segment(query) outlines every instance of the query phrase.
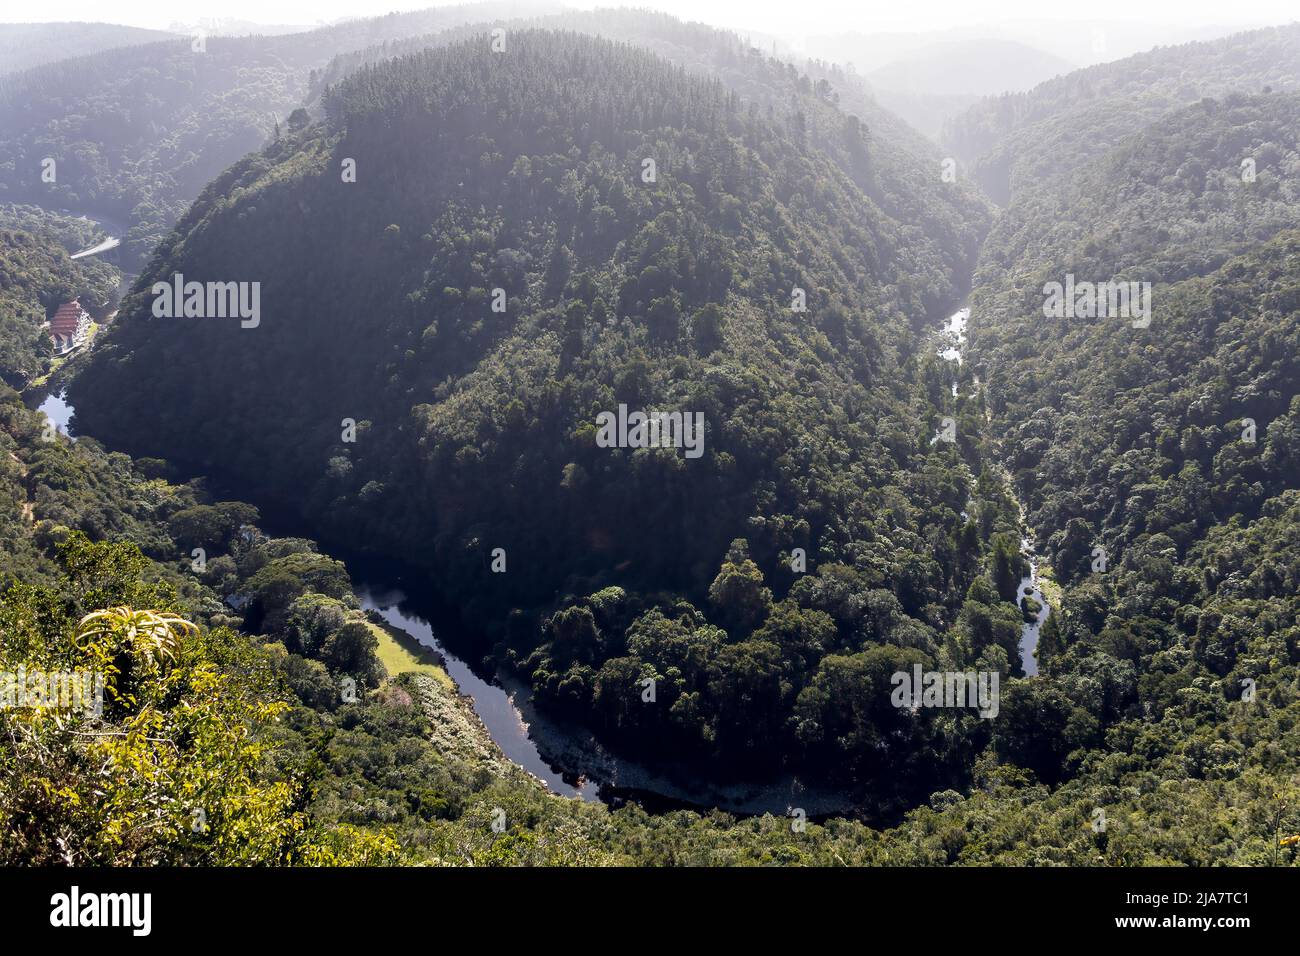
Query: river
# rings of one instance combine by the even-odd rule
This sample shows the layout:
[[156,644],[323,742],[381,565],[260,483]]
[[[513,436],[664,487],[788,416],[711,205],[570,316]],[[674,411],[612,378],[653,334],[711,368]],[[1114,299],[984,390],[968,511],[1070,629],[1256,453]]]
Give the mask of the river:
[[613,753],[586,728],[550,717],[533,706],[530,689],[513,675],[491,672],[470,662],[479,656],[474,643],[446,610],[437,608],[432,597],[418,598],[428,590],[418,577],[366,559],[344,557],[362,606],[440,654],[463,696],[467,696],[495,742],[510,759],[543,781],[555,794],[616,804],[631,798],[651,809],[718,807],[738,814],[785,813],[797,806],[813,818],[850,814],[860,809],[843,791],[805,785],[797,776],[788,774],[763,782],[710,782],[666,768],[654,767]]
[[1035,655],[1041,628],[1050,613],[1050,608],[1039,586],[1038,561],[1031,538],[1021,537],[1022,551],[1029,563],[1029,573],[1020,580],[1018,593],[1021,597],[1028,596],[1039,603],[1039,607],[1035,621],[1023,623],[1020,647],[1022,667],[1026,676],[1035,676],[1039,673]]
[[[361,607],[378,613],[388,624],[403,631],[441,656],[448,672],[505,755],[559,795],[591,801],[600,800],[615,805],[633,797],[648,809],[719,808],[739,814],[785,813],[797,806],[811,818],[853,814],[861,809],[846,793],[835,789],[806,786],[796,775],[786,774],[760,782],[709,782],[671,768],[654,767],[614,754],[586,728],[549,717],[533,705],[530,688],[511,675],[491,671],[481,663],[482,644],[464,632],[448,609],[440,607],[427,581],[388,562],[330,551],[343,559],[352,578]],[[62,432],[71,436],[69,425],[75,410],[61,392],[48,394],[38,407]],[[302,529],[285,529],[285,533],[296,534]]]
[[[1038,667],[1035,655],[1041,627],[1051,610],[1039,586],[1038,559],[1031,536],[1021,536],[1021,551],[1028,563],[1029,573],[1021,579],[1017,592],[1017,602],[1027,596],[1032,597],[1040,605],[1035,621],[1023,623],[1019,646],[1022,668],[1026,676],[1037,676]],[[939,356],[948,361],[955,361],[960,367],[964,362],[963,349],[967,340],[966,330],[970,315],[970,308],[964,306],[947,319],[939,329],[936,349]],[[958,394],[958,385],[955,379],[952,385],[952,394],[955,399]],[[1025,525],[1025,513],[1021,506],[1021,525]]]
[[64,210],[60,210],[64,214],[94,223],[106,233],[107,238],[95,245],[71,254],[70,258],[75,260],[90,256],[97,255],[118,247],[121,243],[121,237],[127,233],[127,225],[114,220],[94,217],[84,214],[79,214]]
[[66,400],[66,390],[60,390],[57,394],[52,392],[46,395],[36,409],[45,414],[48,420],[55,426],[55,430],[75,441],[76,439],[71,430],[71,420],[73,416],[74,409]]
[[375,611],[390,625],[403,631],[439,654],[462,695],[469,697],[477,714],[493,739],[507,757],[541,780],[551,791],[561,795],[591,800],[598,799],[598,787],[592,782],[572,774],[566,775],[542,757],[537,745],[529,735],[529,727],[515,701],[516,696],[497,683],[484,679],[464,660],[447,648],[435,633],[434,625],[411,606],[403,591],[386,583],[372,584],[361,580],[355,591],[363,609]]
[[[377,613],[388,623],[439,653],[462,695],[466,696],[503,754],[562,796],[592,801],[599,800],[615,804],[631,797],[652,809],[716,807],[739,814],[784,813],[797,806],[813,817],[853,814],[862,809],[843,791],[809,786],[791,773],[767,781],[722,783],[703,781],[666,768],[652,767],[614,754],[584,728],[553,719],[533,707],[530,689],[516,679],[471,663],[483,650],[444,612],[435,607],[426,582],[364,558],[344,557],[362,607]],[[1039,628],[1048,611],[1037,586],[1036,565],[1029,540],[1022,542],[1032,571],[1021,583],[1021,590],[1030,589],[1044,606],[1037,622],[1024,625],[1021,644],[1022,662],[1027,675],[1038,672],[1033,656]],[[962,309],[944,323],[941,355],[960,364],[969,310]],[[62,432],[71,436],[69,424],[75,411],[62,393],[46,395],[39,407]]]

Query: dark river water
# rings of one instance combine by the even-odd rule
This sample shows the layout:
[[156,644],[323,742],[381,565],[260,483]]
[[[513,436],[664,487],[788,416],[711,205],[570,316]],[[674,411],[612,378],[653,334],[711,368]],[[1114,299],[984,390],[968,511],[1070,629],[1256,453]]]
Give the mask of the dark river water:
[[450,674],[507,757],[543,781],[554,793],[586,800],[600,800],[614,804],[630,798],[651,809],[719,807],[740,814],[785,813],[798,806],[811,817],[851,814],[858,809],[847,794],[834,790],[807,786],[791,774],[760,782],[723,782],[694,779],[670,768],[652,767],[612,752],[584,727],[551,718],[534,707],[529,687],[511,675],[493,671],[482,662],[484,646],[463,630],[449,609],[439,606],[435,594],[416,572],[404,570],[390,562],[344,557],[363,608],[378,612],[386,621],[442,655]]
[[[448,671],[504,754],[562,796],[615,803],[634,798],[649,809],[720,808],[740,814],[785,813],[797,806],[810,817],[852,814],[860,809],[848,795],[836,790],[806,786],[797,776],[785,774],[760,782],[725,783],[691,778],[672,768],[651,767],[612,752],[584,728],[552,719],[533,706],[530,688],[512,676],[495,672],[483,663],[486,645],[459,625],[452,610],[441,605],[433,585],[418,574],[393,562],[356,555],[326,544],[324,549],[345,562],[363,609],[375,611],[390,624],[441,655]],[[38,406],[65,435],[76,431],[70,425],[74,411],[61,393],[46,395]],[[290,517],[263,506],[262,528],[271,534],[312,536]],[[240,498],[236,488],[229,493]]]
[[[387,622],[438,653],[455,682],[506,756],[542,781],[553,792],[568,797],[617,803],[632,797],[652,809],[716,807],[742,814],[772,813],[783,814],[800,807],[811,817],[852,814],[860,809],[845,792],[809,786],[791,774],[760,782],[720,783],[715,781],[686,779],[677,771],[649,766],[613,754],[585,729],[553,720],[533,707],[530,689],[508,675],[494,673],[482,663],[485,646],[463,631],[448,609],[440,607],[431,584],[389,562],[343,555],[362,607],[376,612]],[[39,407],[62,432],[70,435],[73,410],[61,392],[45,396]],[[963,310],[946,322],[943,331],[948,338],[943,357],[960,362],[967,311]],[[1037,622],[1025,625],[1020,646],[1026,674],[1038,671],[1033,656],[1039,628],[1048,611],[1045,604]],[[1029,588],[1041,602],[1029,541],[1023,543],[1034,571],[1020,583],[1022,594]],[[273,519],[262,522],[271,534],[303,534],[303,528],[277,528]]]
[[598,788],[595,783],[571,773],[567,775],[542,757],[536,742],[529,736],[529,727],[515,701],[515,695],[499,683],[481,676],[463,659],[450,650],[440,639],[434,625],[413,606],[404,592],[390,581],[359,581],[355,591],[363,609],[377,611],[388,624],[407,633],[442,656],[447,670],[462,694],[471,698],[475,710],[492,737],[507,757],[540,779],[555,793],[590,800],[598,799]]

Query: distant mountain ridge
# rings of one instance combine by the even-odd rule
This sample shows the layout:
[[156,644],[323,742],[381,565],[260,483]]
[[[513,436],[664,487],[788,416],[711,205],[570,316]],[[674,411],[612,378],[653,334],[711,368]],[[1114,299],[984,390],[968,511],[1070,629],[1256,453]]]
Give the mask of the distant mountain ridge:
[[[342,51],[473,21],[501,19],[555,8],[539,0],[494,0],[358,20],[284,36],[207,37],[197,53],[190,38],[106,50],[0,77],[0,201],[28,202],[98,214],[131,223],[123,251],[129,263],[137,266],[206,183],[235,160],[266,142],[279,122],[301,104],[311,84],[311,73]],[[57,161],[54,182],[43,179],[46,159]]]
[[940,141],[970,167],[972,176],[993,200],[1003,203],[1045,181],[1064,177],[1142,127],[1207,96],[1258,92],[1267,87],[1280,91],[1300,88],[1300,23],[1241,33],[1227,38],[1158,49],[1051,79],[1024,93],[1010,93],[984,100],[948,122]]
[[171,38],[175,35],[168,31],[151,30],[108,23],[69,22],[65,23],[0,23],[0,76],[16,73],[47,63],[88,55],[112,48],[138,45]]
[[1013,40],[981,38],[934,43],[890,61],[868,72],[864,79],[881,105],[897,114],[937,143],[946,123],[985,96],[1028,89],[1045,79],[1072,71],[1077,65],[1055,55]]
[[[600,9],[593,11],[572,11],[505,22],[509,29],[569,30],[606,38],[649,50],[696,75],[719,79],[757,109],[796,130],[809,143],[825,153],[911,234],[908,243],[938,251],[950,259],[952,277],[967,274],[990,220],[984,199],[962,182],[934,189],[942,156],[936,145],[880,104],[860,77],[835,65],[810,60],[798,65],[754,48],[738,34],[648,10]],[[392,41],[338,56],[316,77],[314,102],[329,87],[362,68],[427,48],[447,46],[483,32],[481,24],[467,24],[434,34]],[[853,151],[845,113],[859,121],[866,153]]]
[[1027,90],[1052,77],[1073,71],[1078,65],[1063,58],[1012,40],[986,38],[937,44],[881,66],[866,73],[866,80],[875,87],[921,94],[965,94],[982,96]]

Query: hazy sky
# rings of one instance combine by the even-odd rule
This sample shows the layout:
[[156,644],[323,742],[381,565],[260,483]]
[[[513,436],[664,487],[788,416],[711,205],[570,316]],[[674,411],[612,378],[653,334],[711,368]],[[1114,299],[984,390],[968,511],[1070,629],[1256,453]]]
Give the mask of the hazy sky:
[[[953,26],[1018,19],[1159,21],[1184,26],[1199,24],[1275,24],[1293,21],[1298,16],[1295,0],[1253,0],[1248,4],[1232,4],[1217,0],[1095,0],[1063,10],[1041,0],[851,0],[640,0],[632,4],[570,2],[575,7],[632,5],[658,8],[682,17],[716,24],[784,34],[792,41],[807,34],[891,30],[924,31]],[[192,23],[204,18],[238,18],[266,24],[307,24],[445,5],[427,0],[203,0],[182,4],[169,0],[41,0],[40,4],[5,3],[0,11],[0,22],[89,20],[162,28],[179,21]]]

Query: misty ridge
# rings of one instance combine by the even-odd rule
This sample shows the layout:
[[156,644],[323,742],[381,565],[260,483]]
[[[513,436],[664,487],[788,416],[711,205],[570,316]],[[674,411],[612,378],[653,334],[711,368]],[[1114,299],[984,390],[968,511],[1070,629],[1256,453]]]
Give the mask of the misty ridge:
[[504,1],[310,24],[203,20],[152,30],[106,23],[0,24],[0,670],[96,687],[93,709],[38,692],[0,699],[0,862],[8,866],[1296,866],[1300,823],[1300,27],[1015,19],[905,33],[808,26],[803,37],[687,21],[660,11]]

